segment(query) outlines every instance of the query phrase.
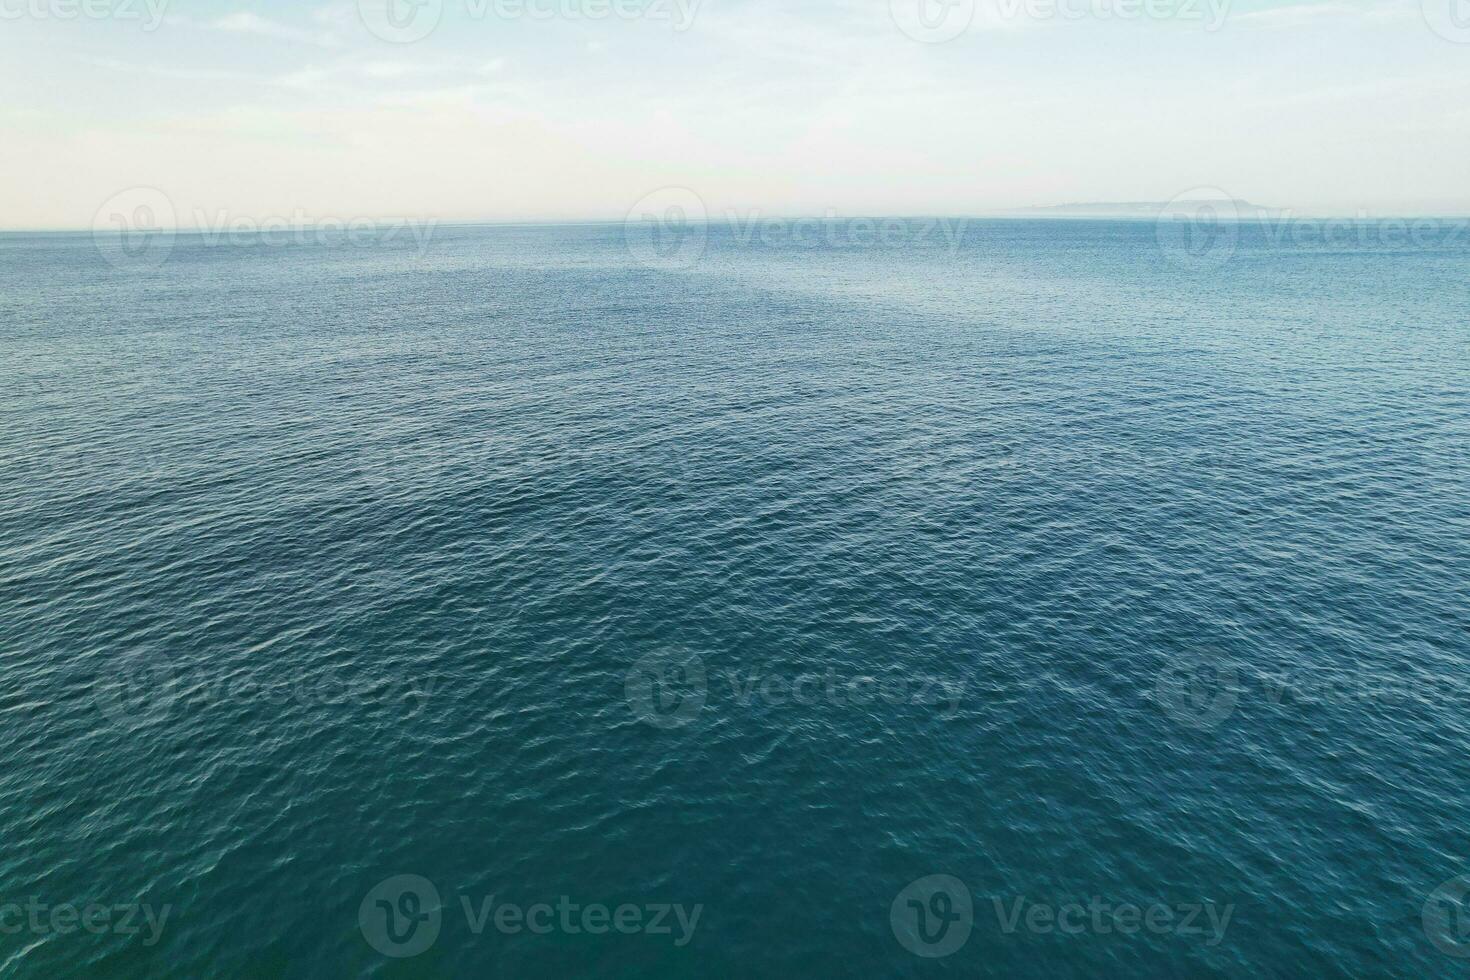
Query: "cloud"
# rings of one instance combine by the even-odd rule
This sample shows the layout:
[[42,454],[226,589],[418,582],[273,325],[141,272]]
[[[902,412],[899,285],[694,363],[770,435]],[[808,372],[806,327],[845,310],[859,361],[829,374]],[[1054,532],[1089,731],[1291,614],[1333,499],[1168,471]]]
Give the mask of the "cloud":
[[1284,29],[1314,24],[1324,20],[1352,20],[1378,22],[1395,19],[1404,11],[1403,5],[1394,3],[1352,4],[1328,0],[1328,2],[1307,3],[1259,10],[1233,16],[1229,23],[1269,29]]
[[465,80],[467,84],[453,91],[463,93],[473,87],[472,82],[484,87],[489,76],[500,76],[505,65],[504,58],[480,64],[464,59],[440,59],[436,61],[399,61],[338,59],[326,65],[310,64],[284,72],[248,71],[135,62],[112,58],[83,57],[84,63],[109,71],[179,81],[217,82],[347,96],[361,93],[364,81],[387,84],[392,94],[402,94],[401,82],[411,79]]
[[295,28],[248,11],[240,11],[210,22],[210,29],[227,32],[252,35],[321,47],[337,47],[341,44],[332,34]]
[[241,72],[223,69],[197,68],[135,63],[113,58],[82,57],[81,62],[110,71],[182,81],[215,81],[248,82],[257,80],[254,76]]
[[427,69],[423,66],[402,62],[375,61],[361,65],[361,72],[369,78],[386,79],[392,79],[401,78],[418,73],[422,73]]

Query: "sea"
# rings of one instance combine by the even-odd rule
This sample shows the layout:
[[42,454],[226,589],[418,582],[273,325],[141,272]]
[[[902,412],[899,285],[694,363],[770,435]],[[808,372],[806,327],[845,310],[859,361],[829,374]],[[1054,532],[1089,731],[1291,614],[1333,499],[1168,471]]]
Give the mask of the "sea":
[[635,223],[3,234],[0,251],[0,977],[108,978],[1453,977],[1470,965],[1470,242],[1463,219],[1187,223],[1094,219],[679,219]]

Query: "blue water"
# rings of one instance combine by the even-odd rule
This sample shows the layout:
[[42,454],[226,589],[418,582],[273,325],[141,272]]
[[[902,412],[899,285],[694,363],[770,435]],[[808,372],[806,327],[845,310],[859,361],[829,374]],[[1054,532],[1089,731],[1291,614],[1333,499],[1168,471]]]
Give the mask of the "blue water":
[[[1248,225],[1228,254],[1176,255],[1147,221],[974,221],[957,247],[922,239],[893,246],[748,240],[717,226],[691,263],[643,264],[620,226],[438,228],[423,251],[409,239],[285,244],[180,236],[160,264],[127,262],[84,235],[0,236],[0,732],[0,976],[18,977],[1460,976],[1470,961],[1470,908],[1432,926],[1437,890],[1470,868],[1470,235],[1421,245],[1277,241]],[[474,928],[466,913],[490,906],[552,904],[701,907],[692,931]],[[1223,931],[1006,926],[1016,902],[1056,910],[1071,903],[1231,909]],[[971,896],[967,941],[941,958],[911,953],[900,892],[926,875],[951,875]],[[387,908],[436,916],[439,935],[415,956],[387,956],[370,940],[379,884],[402,874],[431,882],[440,900]],[[25,904],[170,907],[159,931],[21,921]]]

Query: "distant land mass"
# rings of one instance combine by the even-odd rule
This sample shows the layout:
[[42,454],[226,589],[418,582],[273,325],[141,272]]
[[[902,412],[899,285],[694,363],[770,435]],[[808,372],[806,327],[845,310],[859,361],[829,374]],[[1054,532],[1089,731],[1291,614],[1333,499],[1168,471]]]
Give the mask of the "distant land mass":
[[1010,213],[1038,215],[1112,217],[1155,217],[1167,210],[1192,210],[1198,207],[1211,206],[1219,211],[1228,212],[1232,210],[1241,215],[1258,215],[1280,213],[1279,209],[1271,208],[1241,199],[1225,198],[1199,198],[1195,199],[1155,202],[1082,202],[1014,209]]

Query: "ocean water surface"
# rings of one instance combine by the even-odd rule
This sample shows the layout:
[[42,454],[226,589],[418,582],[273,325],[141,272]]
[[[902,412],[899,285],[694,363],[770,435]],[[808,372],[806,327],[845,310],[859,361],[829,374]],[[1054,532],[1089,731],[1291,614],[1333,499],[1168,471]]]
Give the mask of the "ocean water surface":
[[1248,224],[1223,249],[1181,250],[1148,221],[970,221],[955,242],[910,223],[890,241],[708,228],[692,251],[618,226],[438,227],[423,247],[407,236],[289,241],[178,236],[165,255],[137,257],[84,234],[0,235],[0,732],[0,976],[16,977],[1460,976],[1470,956],[1470,705],[1470,236],[1277,238]]

